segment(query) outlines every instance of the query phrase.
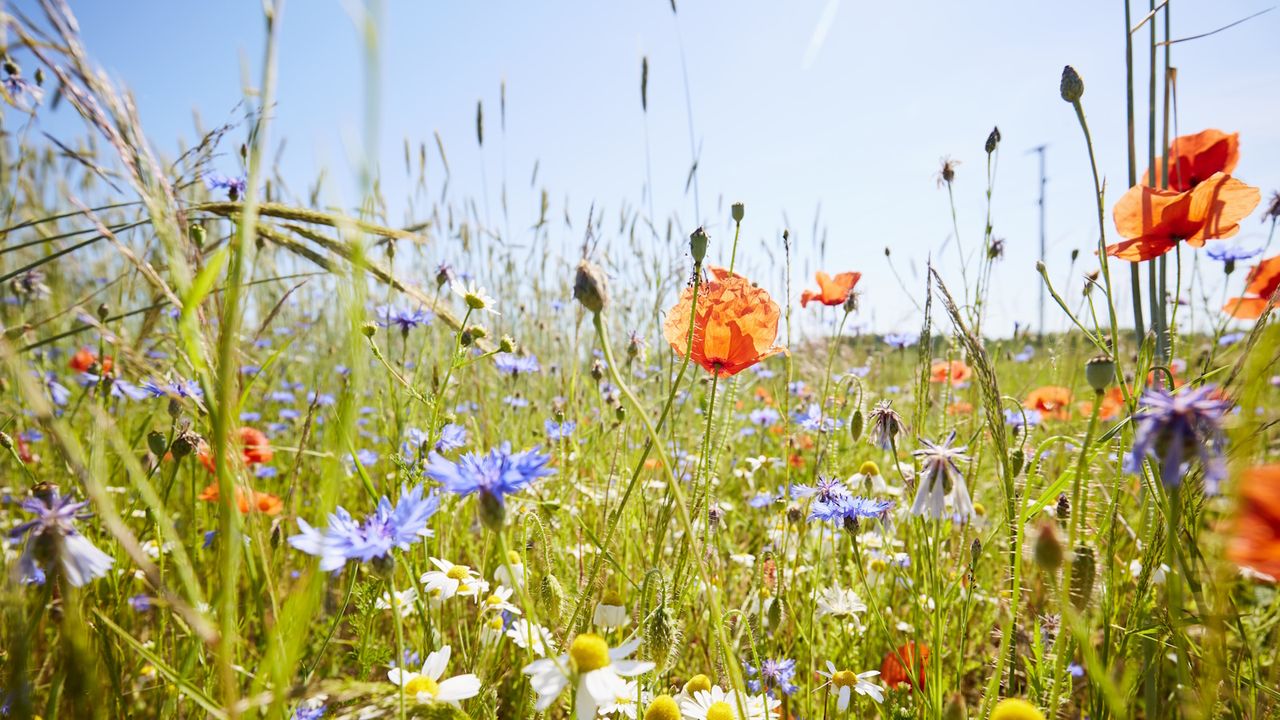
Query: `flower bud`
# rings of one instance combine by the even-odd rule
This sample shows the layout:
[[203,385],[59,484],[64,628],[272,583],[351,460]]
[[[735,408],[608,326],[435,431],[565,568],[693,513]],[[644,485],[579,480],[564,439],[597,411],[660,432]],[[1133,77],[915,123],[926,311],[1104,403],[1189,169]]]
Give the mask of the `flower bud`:
[[855,443],[861,438],[864,425],[864,419],[861,407],[855,409],[849,420],[849,427],[851,440]]
[[100,303],[96,310],[97,315],[100,321],[105,321],[108,317],[110,313],[110,309],[109,305],[105,303]]
[[608,305],[607,281],[603,269],[583,258],[578,264],[575,275],[573,295],[587,310],[593,313],[599,313]]
[[734,202],[731,207],[731,211],[733,219],[736,223],[741,223],[744,216],[744,204],[741,202]]
[[978,561],[981,557],[982,551],[982,544],[980,539],[975,537],[971,543],[970,548],[970,556],[971,564],[976,566]]
[[1083,612],[1089,604],[1091,600],[1097,572],[1095,555],[1092,548],[1082,545],[1075,548],[1071,562],[1072,574],[1070,589],[1070,598],[1077,611]]
[[482,325],[471,325],[469,328],[474,339],[481,339],[487,336],[488,332],[486,327]]
[[625,421],[626,417],[626,410],[624,405],[618,404],[615,408],[614,415],[615,413],[615,419],[619,422]]
[[15,444],[12,437],[8,434],[0,430],[0,448],[11,451],[15,448]]
[[767,622],[769,627],[773,628],[777,628],[781,627],[784,617],[784,602],[782,598],[775,596],[769,604],[766,613]]
[[1087,361],[1085,368],[1086,379],[1091,387],[1098,393],[1103,393],[1115,379],[1115,364],[1113,359],[1105,355],[1099,355]]
[[658,605],[650,616],[644,627],[644,642],[646,658],[653,662],[659,671],[665,668],[669,660],[673,655],[673,649],[676,644],[678,631],[674,624],[664,602]]
[[514,352],[516,348],[516,344],[513,338],[508,335],[504,335],[499,342],[499,349],[501,352],[510,353]]
[[994,127],[987,139],[985,145],[985,150],[987,154],[991,154],[996,150],[1001,139],[1001,135],[998,127]]
[[592,378],[598,382],[604,377],[604,367],[602,362],[598,359],[593,362],[590,372]]
[[548,624],[553,625],[559,621],[562,615],[565,597],[562,585],[554,575],[547,573],[540,583],[538,599],[538,608],[541,615],[548,620]]
[[1040,523],[1039,531],[1034,546],[1034,558],[1041,567],[1049,571],[1056,571],[1062,564],[1064,555],[1062,546],[1057,534],[1056,526],[1051,520]]
[[170,448],[170,451],[176,459],[182,459],[198,449],[201,443],[203,442],[199,435],[188,429],[180,432],[175,438]]
[[1069,64],[1063,68],[1060,85],[1060,92],[1063,100],[1072,103],[1077,103],[1082,96],[1084,91],[1084,84],[1078,73]]
[[150,431],[147,436],[147,442],[150,452],[157,457],[163,456],[168,450],[168,441],[165,435],[158,431]]
[[706,254],[709,238],[702,227],[698,227],[690,236],[690,253],[696,265],[701,265]]
[[1019,447],[1014,449],[1010,454],[1010,468],[1013,476],[1015,477],[1020,474],[1025,462],[1025,458],[1023,450]]
[[372,338],[376,335],[377,327],[375,323],[371,322],[367,322],[362,325],[361,330],[362,335],[368,338]]
[[462,347],[469,347],[474,344],[475,338],[472,328],[467,328],[462,331],[459,338],[459,342]]
[[206,240],[206,230],[202,225],[196,224],[192,224],[189,228],[189,236],[191,240],[196,246],[198,248],[203,248]]

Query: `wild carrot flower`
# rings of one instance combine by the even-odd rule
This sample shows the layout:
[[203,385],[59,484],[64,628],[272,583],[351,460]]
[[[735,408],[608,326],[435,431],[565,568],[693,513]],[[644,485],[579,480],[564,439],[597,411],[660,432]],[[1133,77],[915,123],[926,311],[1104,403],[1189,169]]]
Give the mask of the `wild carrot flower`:
[[1133,262],[1147,260],[1165,254],[1184,241],[1192,247],[1203,247],[1207,240],[1231,237],[1239,231],[1239,222],[1257,206],[1260,200],[1259,190],[1219,171],[1198,183],[1195,188],[1187,191],[1163,190],[1143,185],[1130,188],[1118,201],[1113,211],[1117,231],[1125,240],[1105,247],[1108,255]]
[[688,345],[690,320],[693,324],[691,360],[710,372],[727,378],[785,349],[773,344],[777,336],[780,309],[765,290],[753,285],[742,276],[722,268],[712,267],[710,278],[701,284],[696,301],[696,317],[693,317],[694,287],[686,288],[675,306],[669,310],[663,326],[664,336],[678,356],[683,357]]
[[599,705],[614,700],[626,685],[625,677],[637,676],[653,669],[654,663],[626,659],[640,646],[640,639],[636,638],[617,648],[611,649],[602,637],[585,632],[575,637],[568,652],[555,659],[544,658],[533,662],[523,668],[522,672],[530,677],[531,683],[537,695],[535,710],[545,711],[571,683],[576,686],[576,700],[575,709],[577,720],[594,720]]
[[844,272],[831,276],[819,270],[816,274],[816,281],[820,289],[816,292],[807,289],[802,292],[800,300],[802,307],[806,307],[810,301],[817,301],[827,306],[837,306],[843,304],[854,289],[861,277],[861,272]]
[[[1220,172],[1229,175],[1234,171],[1239,159],[1239,133],[1225,133],[1216,129],[1207,129],[1198,133],[1180,136],[1172,141],[1168,150],[1168,188],[1179,192],[1192,190],[1203,181]],[[1164,175],[1164,157],[1156,157],[1157,180]],[[1150,172],[1144,172],[1142,185],[1150,185]]]
[[1247,276],[1244,296],[1230,299],[1223,307],[1224,312],[1241,319],[1256,319],[1260,317],[1271,298],[1280,288],[1280,254],[1263,260],[1253,267]]
[[114,559],[99,549],[76,529],[75,522],[90,516],[80,511],[88,505],[87,501],[76,501],[70,496],[61,496],[55,486],[42,485],[37,487],[34,495],[20,502],[19,507],[36,517],[9,530],[9,539],[25,538],[26,544],[18,562],[18,567],[24,582],[44,583],[45,577],[43,566],[56,563],[71,586],[79,587],[105,574],[114,565]]
[[1141,398],[1136,419],[1137,427],[1128,466],[1135,473],[1149,455],[1161,462],[1161,480],[1168,487],[1180,486],[1183,476],[1183,464],[1193,458],[1200,459],[1204,473],[1205,493],[1217,494],[1218,485],[1227,475],[1222,453],[1225,439],[1220,420],[1231,404],[1222,399],[1215,385],[1205,385],[1198,388],[1184,388],[1173,395],[1159,386],[1148,388]]
[[837,696],[837,710],[842,713],[847,711],[853,693],[870,697],[877,703],[882,703],[884,699],[884,692],[882,687],[871,681],[881,673],[874,670],[856,674],[849,670],[837,670],[835,664],[828,660],[826,672],[818,671],[819,675],[828,679],[821,687],[831,686],[830,692]]
[[327,572],[339,569],[349,561],[367,562],[387,558],[394,548],[405,550],[423,538],[433,535],[426,523],[439,508],[439,497],[433,493],[424,497],[424,488],[420,485],[410,490],[403,487],[400,498],[394,506],[385,495],[380,500],[375,511],[361,523],[356,522],[348,511],[340,506],[329,516],[328,526],[323,530],[313,527],[301,518],[297,520],[301,533],[290,537],[288,541],[291,546],[303,552],[320,558],[320,569]]
[[1230,558],[1243,568],[1247,568],[1254,577],[1266,577],[1273,583],[1280,579],[1280,465],[1273,464],[1249,469],[1243,474],[1240,484],[1240,504],[1229,549]]
[[894,444],[894,439],[903,427],[902,417],[891,408],[891,401],[881,400],[868,414],[869,429],[868,434],[868,442],[884,451],[891,451]]
[[397,667],[390,670],[388,676],[390,681],[401,688],[405,695],[421,704],[434,703],[444,703],[456,706],[462,700],[476,696],[482,687],[479,678],[473,674],[464,674],[441,680],[451,655],[450,645],[445,645],[440,650],[430,653],[419,672],[407,671]]
[[952,431],[945,440],[935,443],[921,438],[922,447],[912,454],[921,460],[917,491],[911,510],[912,514],[936,518],[946,517],[946,496],[952,494],[955,514],[966,520],[974,514],[974,507],[958,464],[969,462],[969,456],[965,454],[966,446],[953,447],[956,433]]

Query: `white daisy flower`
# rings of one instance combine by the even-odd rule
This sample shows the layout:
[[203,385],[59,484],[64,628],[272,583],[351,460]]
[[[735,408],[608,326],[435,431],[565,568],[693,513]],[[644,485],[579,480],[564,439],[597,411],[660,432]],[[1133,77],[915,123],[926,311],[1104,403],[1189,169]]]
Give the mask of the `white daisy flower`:
[[593,624],[598,627],[605,628],[620,628],[629,625],[631,620],[621,596],[617,592],[610,591],[605,593],[600,602],[596,605],[593,616]]
[[494,578],[497,583],[504,586],[518,589],[525,584],[526,576],[525,567],[519,554],[514,551],[508,551],[508,563],[499,565],[494,572]]
[[389,681],[402,688],[403,692],[420,703],[447,703],[456,706],[462,700],[476,696],[480,690],[480,680],[475,674],[466,674],[440,680],[445,670],[451,654],[451,647],[446,645],[439,650],[429,654],[420,672],[406,671],[400,668],[392,668],[388,673]]
[[817,600],[817,617],[831,616],[853,618],[856,622],[859,613],[865,612],[867,607],[853,590],[842,588],[838,585],[833,585],[823,591]]
[[385,592],[375,601],[375,607],[380,610],[390,610],[394,608],[399,610],[401,617],[407,617],[413,613],[415,603],[418,597],[417,588],[411,588],[395,593]]
[[708,690],[697,690],[692,697],[686,697],[681,700],[681,710],[684,718],[691,720],[765,720],[773,716],[773,710],[780,704],[779,700],[762,696],[745,696],[735,692],[728,692],[714,685]]
[[499,314],[493,307],[496,303],[495,299],[487,294],[474,280],[466,283],[461,282],[450,284],[455,293],[462,297],[468,308],[475,310],[484,310],[495,314]]
[[420,578],[432,600],[443,601],[455,596],[476,597],[488,590],[488,582],[476,574],[468,566],[456,565],[446,560],[430,557],[430,562],[436,566],[437,570],[426,571]]
[[546,628],[540,625],[532,624],[522,617],[513,621],[505,633],[518,647],[529,650],[539,657],[546,657],[554,647],[554,639],[552,633]]
[[517,615],[523,614],[521,610],[509,601],[514,592],[512,588],[504,586],[500,586],[493,591],[485,600],[482,605],[481,612],[495,612],[499,614],[505,611]]
[[844,713],[849,706],[852,693],[870,697],[877,703],[882,703],[884,699],[884,688],[870,680],[880,675],[879,671],[869,671],[856,674],[848,670],[837,671],[836,667],[832,662],[827,661],[827,672],[818,671],[819,675],[828,678],[828,682],[821,687],[831,686],[830,693],[837,695],[837,710]]
[[617,648],[611,649],[603,638],[586,632],[575,637],[567,653],[553,659],[539,659],[523,668],[523,672],[530,676],[532,685],[538,696],[535,707],[539,711],[545,711],[571,683],[576,685],[576,716],[578,720],[594,720],[599,705],[615,700],[626,688],[624,677],[636,676],[654,669],[654,663],[625,659],[639,647],[641,640],[637,638]]
[[612,700],[601,703],[597,709],[598,717],[625,717],[634,720],[638,716],[637,698],[640,697],[640,707],[644,707],[651,698],[651,693],[640,691],[637,682],[633,680],[624,682],[622,691]]

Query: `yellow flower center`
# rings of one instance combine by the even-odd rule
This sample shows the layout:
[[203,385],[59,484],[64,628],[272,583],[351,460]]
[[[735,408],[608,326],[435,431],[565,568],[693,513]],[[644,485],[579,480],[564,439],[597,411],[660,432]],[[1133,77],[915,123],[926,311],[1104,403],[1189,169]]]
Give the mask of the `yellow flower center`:
[[1010,698],[1001,701],[996,707],[991,716],[991,720],[1044,720],[1045,716],[1040,710],[1025,700],[1014,698]]
[[619,593],[615,591],[608,591],[603,596],[600,604],[608,606],[623,606],[623,601]]
[[876,476],[880,474],[880,471],[877,464],[873,461],[866,461],[860,466],[859,473],[868,476]]
[[982,503],[978,502],[973,502],[975,515],[981,516],[985,516],[986,512],[986,508]]
[[468,577],[469,573],[469,567],[458,565],[454,565],[445,573],[448,578],[455,580],[462,580]]
[[835,673],[831,676],[831,680],[832,684],[838,687],[851,687],[857,685],[857,677],[852,671],[846,670],[842,670]]
[[499,631],[502,630],[504,623],[501,615],[494,615],[488,622],[489,628],[495,631]]
[[724,702],[715,702],[707,708],[706,716],[706,720],[733,720],[733,711],[730,705]]
[[404,689],[405,693],[416,696],[421,693],[425,693],[433,698],[437,696],[439,691],[439,686],[436,681],[426,676],[419,675],[405,684]]
[[574,666],[579,673],[590,672],[610,665],[609,648],[605,640],[599,636],[591,633],[583,633],[574,638],[569,650],[569,654]]
[[497,595],[489,595],[485,602],[489,606],[496,606],[502,604],[503,602],[502,598]]
[[438,588],[434,588],[429,591],[429,596],[434,598],[442,595],[442,590]]
[[873,571],[879,572],[883,572],[887,567],[887,563],[881,558],[873,558],[870,564]]
[[680,720],[681,714],[679,709],[674,699],[667,695],[662,695],[655,698],[649,705],[644,716],[644,720]]
[[712,685],[709,677],[704,674],[698,674],[694,676],[685,684],[683,689],[686,695],[692,696],[701,691],[709,691]]
[[508,562],[514,569],[518,566],[522,564],[521,558],[519,554],[515,551],[509,551],[507,555]]

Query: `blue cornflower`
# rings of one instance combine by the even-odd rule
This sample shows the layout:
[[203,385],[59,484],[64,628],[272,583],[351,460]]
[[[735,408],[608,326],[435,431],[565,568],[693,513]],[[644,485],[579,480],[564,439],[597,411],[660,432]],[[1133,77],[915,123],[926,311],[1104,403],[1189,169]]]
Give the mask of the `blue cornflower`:
[[792,682],[795,672],[795,661],[791,659],[765,659],[758,670],[750,664],[745,664],[745,668],[750,679],[747,684],[751,692],[756,693],[764,692],[772,697],[775,689],[779,690],[785,695],[790,695],[798,689],[797,685]]
[[376,464],[379,459],[378,453],[369,449],[359,449],[354,455],[347,453],[344,458],[349,472],[354,473],[356,470],[356,461],[362,468],[367,468]]
[[494,362],[497,369],[504,374],[515,376],[540,372],[541,366],[535,355],[518,355],[514,353],[505,352],[494,355]]
[[14,107],[24,112],[32,113],[41,102],[45,91],[37,85],[26,80],[18,72],[10,72],[1,80],[9,97],[12,101]]
[[527,399],[519,395],[508,395],[503,398],[503,403],[513,408],[522,408],[527,407],[529,403]]
[[1016,429],[1023,430],[1021,429],[1038,426],[1041,422],[1043,418],[1042,414],[1039,410],[1028,408],[1021,411],[1009,408],[1004,410],[1005,419],[1007,424]]
[[1246,249],[1239,246],[1215,243],[1205,252],[1210,258],[1225,263],[1233,263],[1251,259],[1259,255],[1263,252],[1263,248]]
[[175,380],[148,380],[142,383],[141,388],[153,397],[203,398],[203,391],[197,383],[181,378]]
[[1230,346],[1242,340],[1246,337],[1246,333],[1240,332],[1236,332],[1234,333],[1228,333],[1221,336],[1219,340],[1219,346]]
[[843,423],[836,418],[824,417],[818,405],[814,403],[808,406],[804,411],[797,411],[793,419],[805,429],[814,432],[830,432],[840,427]]
[[88,516],[82,509],[88,505],[87,501],[75,502],[71,496],[61,496],[56,489],[50,488],[22,501],[19,507],[36,517],[11,529],[8,535],[12,541],[25,536],[26,544],[19,561],[19,568],[24,582],[44,583],[45,573],[37,562],[57,562],[68,582],[77,587],[105,574],[114,565],[114,559],[99,549],[76,529],[75,522]]
[[293,720],[322,720],[327,709],[327,705],[319,705],[312,707],[300,707],[295,710]]
[[839,479],[819,476],[814,487],[802,484],[796,484],[791,486],[791,496],[795,499],[814,497],[820,502],[830,502],[835,498],[847,493],[843,484]]
[[758,378],[764,380],[776,377],[776,373],[762,364],[753,366],[753,370]]
[[313,403],[318,406],[332,406],[336,404],[336,399],[332,394],[324,393],[318,393],[313,391],[307,393],[307,399],[308,403]]
[[866,378],[869,374],[871,369],[869,365],[864,365],[852,368],[846,373],[845,377]]
[[974,507],[959,465],[970,462],[970,457],[966,454],[967,446],[953,446],[957,434],[953,430],[944,440],[936,443],[920,438],[921,447],[912,454],[921,460],[921,469],[917,478],[918,488],[910,513],[935,518],[947,517],[945,497],[954,491],[953,498],[955,513],[965,520],[974,515]]
[[435,493],[424,496],[424,487],[420,485],[410,490],[403,487],[400,498],[394,506],[384,494],[380,500],[374,513],[366,517],[362,523],[356,523],[350,513],[339,505],[329,516],[327,527],[323,530],[313,527],[300,517],[297,522],[302,533],[288,538],[289,544],[300,551],[320,558],[320,569],[328,572],[337,570],[351,560],[367,562],[384,558],[395,548],[406,550],[420,539],[433,536],[426,523],[439,508],[439,496]]
[[285,390],[278,391],[273,391],[269,393],[267,399],[272,402],[291,404],[296,402],[296,397],[291,391]]
[[215,174],[205,175],[205,181],[206,185],[209,190],[225,190],[232,201],[239,199],[245,193],[247,186],[247,181],[245,177],[230,177],[223,175]]
[[769,427],[777,423],[781,418],[780,412],[770,407],[766,407],[751,411],[748,416],[751,424],[763,427]]
[[410,309],[386,304],[376,307],[377,324],[383,328],[398,327],[402,333],[407,333],[415,327],[429,325],[434,318],[434,314],[422,308]]
[[510,442],[504,442],[497,448],[491,449],[487,454],[467,453],[454,462],[435,452],[431,453],[425,474],[440,483],[446,491],[465,496],[475,493],[480,493],[481,519],[491,528],[500,525],[505,517],[504,497],[525,488],[537,479],[552,475],[555,471],[547,466],[551,459],[550,455],[540,453],[535,449],[512,453]]
[[50,399],[55,405],[64,406],[68,404],[72,392],[66,387],[58,382],[55,375],[50,372],[45,376],[45,383],[50,395]]
[[448,423],[441,428],[440,436],[435,445],[436,452],[446,452],[462,448],[467,444],[468,440],[467,432],[464,426],[453,423]]
[[151,610],[154,606],[154,599],[144,594],[138,594],[128,598],[128,603],[135,612],[142,613]]
[[1198,388],[1183,389],[1176,394],[1171,394],[1162,387],[1148,388],[1141,398],[1136,416],[1137,428],[1127,467],[1132,472],[1137,472],[1147,456],[1156,457],[1161,462],[1161,480],[1168,488],[1181,485],[1183,471],[1182,465],[1193,457],[1199,457],[1204,471],[1205,492],[1211,495],[1217,493],[1219,483],[1227,476],[1222,451],[1225,439],[1220,420],[1231,404],[1217,396],[1218,391],[1215,385],[1205,385]]
[[889,500],[868,498],[860,496],[851,496],[846,493],[835,496],[830,502],[817,501],[812,507],[809,519],[833,522],[838,521],[856,526],[857,521],[864,518],[881,518],[894,506],[894,502]]
[[544,425],[547,439],[550,441],[560,441],[565,440],[571,437],[576,428],[576,423],[572,421],[557,422],[551,419],[546,419]]
[[919,333],[915,332],[906,332],[902,333],[889,333],[884,336],[884,341],[893,348],[901,350],[914,345],[919,341]]
[[757,509],[764,508],[776,503],[782,497],[766,491],[757,494],[748,501],[749,506]]
[[801,380],[796,380],[788,383],[788,392],[793,395],[799,396],[805,393],[807,389],[807,386],[805,382]]
[[1014,361],[1020,363],[1025,363],[1031,360],[1034,356],[1035,352],[1034,347],[1028,344],[1018,353],[1013,356]]

